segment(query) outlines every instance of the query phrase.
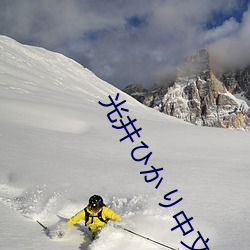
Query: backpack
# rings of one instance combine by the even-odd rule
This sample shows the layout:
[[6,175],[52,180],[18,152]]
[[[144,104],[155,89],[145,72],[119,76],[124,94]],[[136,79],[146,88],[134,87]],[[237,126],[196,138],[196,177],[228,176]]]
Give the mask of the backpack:
[[98,216],[94,216],[90,215],[91,214],[87,211],[87,207],[84,208],[85,214],[85,226],[87,226],[87,222],[89,221],[90,217],[92,218],[91,225],[93,222],[93,218],[96,217],[101,221],[105,223],[106,223],[110,220],[109,219],[105,220],[102,218],[102,210],[96,215]]

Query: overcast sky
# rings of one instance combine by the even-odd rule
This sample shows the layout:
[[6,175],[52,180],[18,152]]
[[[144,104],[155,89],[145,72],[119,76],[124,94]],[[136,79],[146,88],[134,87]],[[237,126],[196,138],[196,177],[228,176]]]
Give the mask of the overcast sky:
[[103,79],[120,88],[132,83],[141,83],[148,87],[151,84],[165,78],[168,72],[182,60],[196,51],[205,47],[212,47],[219,59],[226,63],[250,63],[250,11],[248,7],[250,0],[0,0],[0,34],[9,36],[22,43],[44,47],[50,50],[60,52],[74,59]]

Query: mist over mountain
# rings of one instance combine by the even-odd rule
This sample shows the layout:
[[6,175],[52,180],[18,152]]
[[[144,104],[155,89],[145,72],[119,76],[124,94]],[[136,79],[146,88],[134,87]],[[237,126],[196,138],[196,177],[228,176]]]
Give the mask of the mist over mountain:
[[250,123],[250,111],[249,107],[250,99],[250,65],[246,66],[235,66],[222,65],[218,63],[218,59],[214,55],[209,49],[202,49],[185,60],[176,70],[176,76],[174,80],[159,84],[155,84],[151,89],[147,90],[138,85],[131,85],[126,87],[124,91],[132,96],[139,101],[147,106],[154,108],[165,114],[173,116],[197,125],[226,128],[249,129]]

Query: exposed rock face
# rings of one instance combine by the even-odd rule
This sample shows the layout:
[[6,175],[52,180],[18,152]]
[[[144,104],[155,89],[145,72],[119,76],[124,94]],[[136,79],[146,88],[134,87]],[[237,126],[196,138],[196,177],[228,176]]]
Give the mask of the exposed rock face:
[[163,86],[146,91],[143,87],[137,88],[135,93],[129,93],[138,100],[148,106],[156,109],[166,114],[179,118],[197,125],[216,127],[243,129],[248,129],[250,126],[250,110],[246,102],[237,98],[232,94],[239,93],[244,93],[246,97],[250,96],[249,85],[250,67],[244,71],[229,72],[216,76],[210,68],[209,54],[207,50],[201,50],[196,54],[188,58],[177,71],[177,77],[171,87]]
[[234,94],[241,93],[249,100],[250,100],[250,66],[249,66],[244,69],[240,69],[232,70],[225,72],[221,74],[218,74],[218,79],[224,83],[227,88],[229,92]]
[[138,101],[143,103],[144,99],[144,95],[147,91],[148,90],[144,89],[143,85],[139,84],[132,84],[128,86],[124,89],[122,90],[126,93],[132,96],[137,100],[138,100]]

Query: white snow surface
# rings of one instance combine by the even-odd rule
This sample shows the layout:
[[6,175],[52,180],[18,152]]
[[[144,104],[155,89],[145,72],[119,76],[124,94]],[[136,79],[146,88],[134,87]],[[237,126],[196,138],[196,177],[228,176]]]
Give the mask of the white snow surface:
[[[123,217],[122,226],[149,238],[175,248],[186,249],[180,242],[182,241],[191,246],[198,236],[198,230],[205,239],[209,238],[208,249],[219,250],[250,250],[250,199],[250,156],[249,152],[250,136],[249,132],[194,126],[163,114],[142,105],[124,93],[100,79],[87,69],[62,55],[39,48],[22,45],[7,37],[0,35],[0,206],[1,218],[0,249],[8,250],[19,249],[45,249],[134,250],[164,249],[164,247],[114,227],[113,223],[109,223],[102,231],[98,239],[91,243],[85,233],[86,229],[83,222],[65,229],[65,235],[62,239],[48,237],[35,220],[39,220],[52,230],[58,225],[63,227],[64,221],[57,216],[68,218],[86,206],[91,195],[96,194],[103,196],[105,204]],[[126,100],[122,107],[129,109],[128,113],[123,112],[123,121],[127,121],[127,114],[132,119],[137,119],[135,126],[142,129],[140,133],[141,137],[133,136],[134,142],[127,139],[121,142],[119,140],[126,135],[125,130],[112,128],[112,123],[108,119],[107,115],[114,107],[103,107],[97,102],[110,103],[109,95],[114,99],[119,92],[119,101]],[[173,216],[183,210],[188,218],[193,217],[191,224],[195,230],[184,237],[180,228],[171,231],[177,224]],[[144,175],[139,172],[151,170],[151,166],[164,169],[158,173],[163,180],[158,189],[154,189],[158,181],[145,182]],[[148,164],[134,161],[131,156],[132,149],[141,145],[141,141],[145,142],[150,148],[137,150],[134,157],[141,158],[152,151]],[[181,197],[182,201],[168,208],[161,207],[157,203],[170,204]],[[178,188],[176,193],[171,195],[171,201],[164,200],[164,195]],[[117,120],[114,124],[119,125],[119,116],[115,113],[110,117]],[[195,249],[204,248],[201,240],[196,244]],[[152,172],[147,178],[153,178]]]

